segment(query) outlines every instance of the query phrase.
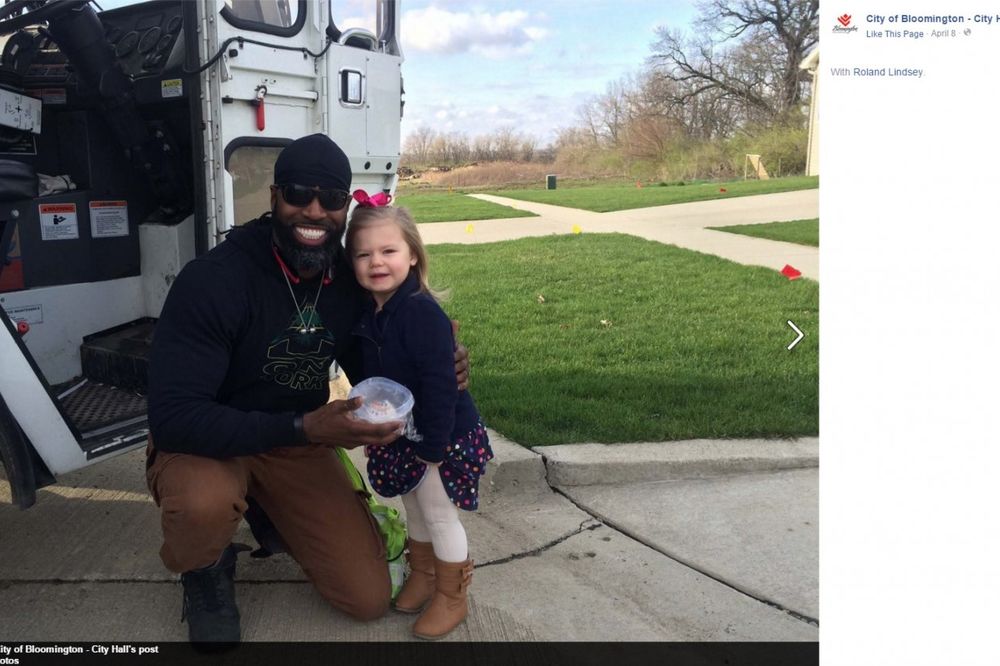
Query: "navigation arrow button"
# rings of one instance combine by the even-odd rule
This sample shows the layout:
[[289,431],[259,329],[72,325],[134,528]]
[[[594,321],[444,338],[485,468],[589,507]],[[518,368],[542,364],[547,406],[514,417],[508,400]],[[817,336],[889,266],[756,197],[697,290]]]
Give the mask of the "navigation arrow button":
[[790,351],[803,339],[805,335],[791,320],[787,320],[787,323],[798,336],[786,347]]

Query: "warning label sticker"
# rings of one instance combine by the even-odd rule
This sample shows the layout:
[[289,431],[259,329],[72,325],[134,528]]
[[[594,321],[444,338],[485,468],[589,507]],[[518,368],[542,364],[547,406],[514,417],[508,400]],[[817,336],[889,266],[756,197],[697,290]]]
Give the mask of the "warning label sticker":
[[25,321],[30,324],[40,324],[44,322],[43,318],[42,305],[24,305],[8,307],[4,305],[4,309],[12,321]]
[[79,239],[79,234],[76,204],[70,203],[66,204],[44,204],[38,206],[41,229],[41,236],[43,241],[58,240]]
[[22,130],[29,130],[36,134],[41,134],[41,113],[42,105],[41,101],[25,95],[17,94],[0,87],[0,125]]
[[183,96],[183,86],[182,79],[167,79],[161,81],[161,96],[164,98],[174,98]]
[[101,238],[129,236],[127,202],[123,200],[114,201],[91,201],[89,205],[91,228],[91,234],[93,238]]

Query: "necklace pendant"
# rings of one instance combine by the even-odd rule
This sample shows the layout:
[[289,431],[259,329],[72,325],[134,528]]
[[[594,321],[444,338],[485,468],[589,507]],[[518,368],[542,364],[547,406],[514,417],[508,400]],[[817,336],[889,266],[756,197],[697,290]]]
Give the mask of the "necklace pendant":
[[[308,322],[305,321],[304,311],[299,305],[293,289],[287,272],[283,270],[282,272],[298,316],[298,322],[301,326],[297,329],[299,335],[315,334],[319,328],[313,324],[318,303],[324,282],[322,280],[317,290],[313,302]],[[306,307],[308,302],[304,300]]]

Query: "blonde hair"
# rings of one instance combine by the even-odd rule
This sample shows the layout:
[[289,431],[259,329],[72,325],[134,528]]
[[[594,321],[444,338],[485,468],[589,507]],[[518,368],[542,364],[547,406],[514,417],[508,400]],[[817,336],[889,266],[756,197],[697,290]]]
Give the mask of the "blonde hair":
[[417,262],[411,269],[416,271],[419,284],[419,291],[428,294],[440,303],[448,297],[448,290],[436,290],[431,288],[429,282],[429,266],[428,255],[415,221],[408,209],[394,206],[364,207],[359,206],[354,209],[347,228],[345,244],[349,259],[353,260],[353,246],[357,231],[371,226],[382,221],[392,222],[400,228],[403,238]]

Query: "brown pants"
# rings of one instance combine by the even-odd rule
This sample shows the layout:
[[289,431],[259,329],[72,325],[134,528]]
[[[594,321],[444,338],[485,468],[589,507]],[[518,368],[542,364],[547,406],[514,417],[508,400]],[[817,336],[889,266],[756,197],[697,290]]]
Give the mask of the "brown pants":
[[158,451],[147,447],[147,484],[160,509],[164,541],[159,555],[169,570],[179,573],[214,564],[231,541],[247,508],[246,496],[252,496],[273,521],[288,549],[320,594],[333,606],[362,621],[381,617],[388,610],[391,590],[383,541],[363,496],[354,490],[335,451],[322,447],[282,447],[261,455],[222,459]]

